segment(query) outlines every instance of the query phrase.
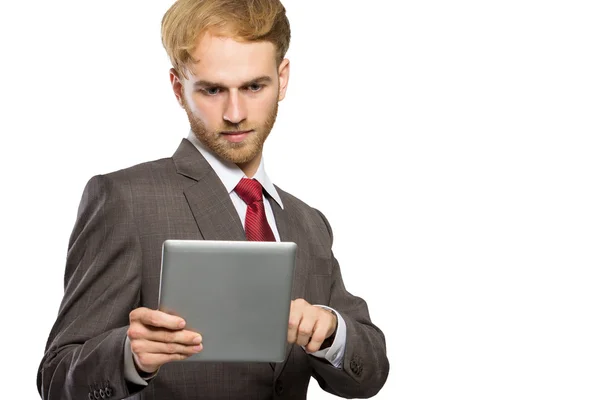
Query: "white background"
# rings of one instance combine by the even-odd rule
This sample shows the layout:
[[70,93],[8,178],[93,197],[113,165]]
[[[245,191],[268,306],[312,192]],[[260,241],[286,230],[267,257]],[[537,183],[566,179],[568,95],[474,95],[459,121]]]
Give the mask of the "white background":
[[[324,212],[335,230],[335,249],[349,291],[366,299],[374,322],[386,333],[391,366],[389,380],[376,399],[600,399],[600,14],[595,1],[372,1],[286,0],[292,30],[291,82],[274,130],[266,145],[266,167],[274,182]],[[1,78],[0,107],[1,158],[2,322],[2,398],[36,399],[36,371],[60,302],[67,244],[83,188],[89,177],[172,154],[187,131],[187,120],[171,94],[168,78],[169,63],[160,43],[160,20],[172,0],[0,2]],[[309,399],[330,399],[314,382],[309,389]]]

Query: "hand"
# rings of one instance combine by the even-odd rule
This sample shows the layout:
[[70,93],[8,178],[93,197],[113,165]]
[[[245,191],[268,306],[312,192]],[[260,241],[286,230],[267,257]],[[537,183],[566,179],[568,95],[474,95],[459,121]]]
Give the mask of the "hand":
[[337,319],[336,314],[320,307],[311,305],[303,299],[297,299],[292,301],[288,328],[288,342],[304,346],[308,353],[312,353],[318,351],[321,347],[324,341],[333,335],[337,328]]
[[127,334],[130,340],[131,348],[136,366],[140,371],[151,374],[157,371],[161,365],[171,361],[182,360],[202,350],[202,338],[200,334],[188,330],[184,330],[185,322],[182,318],[159,311],[142,307],[134,310],[130,313],[130,324]]

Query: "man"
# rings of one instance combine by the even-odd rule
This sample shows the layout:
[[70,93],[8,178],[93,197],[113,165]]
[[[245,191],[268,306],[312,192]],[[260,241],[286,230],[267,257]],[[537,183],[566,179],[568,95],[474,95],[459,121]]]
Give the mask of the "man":
[[[278,103],[285,97],[289,76],[289,60],[284,58],[290,39],[289,24],[280,0],[179,0],[169,9],[162,21],[162,41],[172,62],[170,77],[175,97],[187,114],[192,129],[171,158],[153,161],[91,179],[85,188],[70,241],[65,274],[65,294],[38,372],[38,388],[43,399],[126,398],[157,399],[304,399],[311,375],[325,391],[344,397],[370,397],[378,392],[389,375],[384,335],[370,320],[365,301],[346,292],[338,264],[331,251],[332,231],[323,214],[273,185],[265,172],[261,148],[275,123]],[[242,240],[269,240],[294,241],[298,246],[288,333],[288,352],[284,363],[176,363],[202,350],[202,335],[185,329],[184,319],[157,311],[162,242],[167,239]],[[248,192],[258,193],[258,199],[248,200]]]

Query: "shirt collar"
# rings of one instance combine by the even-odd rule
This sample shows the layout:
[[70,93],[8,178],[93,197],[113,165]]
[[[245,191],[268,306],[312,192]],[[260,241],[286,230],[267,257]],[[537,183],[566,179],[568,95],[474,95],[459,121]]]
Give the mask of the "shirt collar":
[[[206,160],[215,172],[224,185],[230,195],[241,179],[246,177],[243,171],[234,163],[221,159],[205,146],[201,142],[191,130],[187,138],[197,149]],[[260,182],[265,191],[277,202],[279,206],[283,209],[283,203],[275,187],[267,175],[264,165],[264,159],[261,155],[261,160],[258,168],[253,178]]]

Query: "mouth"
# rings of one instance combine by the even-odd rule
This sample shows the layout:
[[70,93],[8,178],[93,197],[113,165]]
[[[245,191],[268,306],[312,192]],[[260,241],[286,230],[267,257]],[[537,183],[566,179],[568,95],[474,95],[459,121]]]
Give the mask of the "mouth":
[[243,141],[249,134],[253,132],[252,130],[247,130],[249,131],[225,131],[220,133],[222,134],[224,138],[230,142],[235,143]]

